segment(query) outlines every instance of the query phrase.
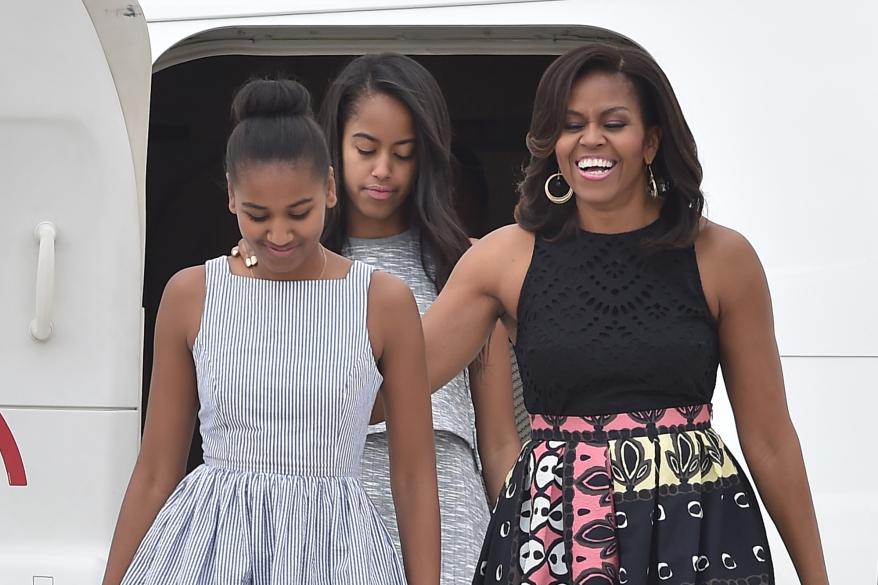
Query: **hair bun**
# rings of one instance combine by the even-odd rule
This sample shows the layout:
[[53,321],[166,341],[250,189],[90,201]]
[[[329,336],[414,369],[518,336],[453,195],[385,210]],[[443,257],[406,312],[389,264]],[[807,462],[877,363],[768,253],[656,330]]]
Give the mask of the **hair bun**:
[[310,115],[310,95],[307,89],[301,84],[295,81],[287,79],[256,79],[248,82],[238,90],[233,100],[231,109],[233,121],[237,124],[246,119],[254,118],[293,117],[297,116]]

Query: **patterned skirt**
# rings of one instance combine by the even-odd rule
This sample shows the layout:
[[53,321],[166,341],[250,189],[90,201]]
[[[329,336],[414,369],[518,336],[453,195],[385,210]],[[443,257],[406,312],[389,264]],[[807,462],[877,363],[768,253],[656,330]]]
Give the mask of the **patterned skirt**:
[[586,417],[532,415],[532,438],[524,447],[500,495],[490,523],[473,584],[491,583],[539,585],[773,585],[774,578],[764,526],[755,495],[744,473],[711,425],[711,406],[705,405]]

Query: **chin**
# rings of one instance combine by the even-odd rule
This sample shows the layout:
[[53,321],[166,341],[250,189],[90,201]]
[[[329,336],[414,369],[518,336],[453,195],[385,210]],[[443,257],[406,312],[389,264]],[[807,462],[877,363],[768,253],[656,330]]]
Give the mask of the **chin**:
[[584,193],[576,192],[576,198],[582,202],[591,205],[595,205],[599,206],[606,205],[612,202],[617,198],[615,193],[608,194],[598,193],[590,193],[586,192]]
[[392,200],[382,202],[375,202],[371,201],[361,210],[365,216],[372,220],[383,221],[395,215],[401,205]]
[[259,260],[265,268],[273,273],[278,274],[286,273],[294,271],[299,265],[298,257],[282,259],[273,257],[269,254],[266,254],[264,258]]

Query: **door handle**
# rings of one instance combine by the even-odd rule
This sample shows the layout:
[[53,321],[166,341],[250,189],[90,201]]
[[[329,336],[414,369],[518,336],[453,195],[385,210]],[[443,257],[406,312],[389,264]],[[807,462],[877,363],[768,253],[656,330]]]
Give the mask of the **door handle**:
[[52,316],[54,297],[55,263],[55,241],[57,230],[55,224],[49,220],[38,223],[34,232],[35,238],[39,244],[39,251],[36,277],[35,316],[30,325],[30,332],[33,338],[38,341],[47,341],[53,333]]

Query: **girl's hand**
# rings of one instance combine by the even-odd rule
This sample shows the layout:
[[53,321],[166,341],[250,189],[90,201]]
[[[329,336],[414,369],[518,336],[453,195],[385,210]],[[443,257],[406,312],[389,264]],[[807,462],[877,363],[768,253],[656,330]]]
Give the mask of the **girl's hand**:
[[257,258],[253,253],[250,247],[244,239],[240,239],[238,245],[231,248],[230,253],[231,257],[242,257],[245,265],[248,269],[254,266],[259,262]]
[[199,329],[205,294],[205,268],[200,266],[185,269],[171,278],[164,291],[155,326],[155,349],[148,405],[140,452],[120,512],[110,551],[103,583],[113,585],[120,583],[139,545],[168,497],[184,475],[198,407],[197,386],[192,346]]

